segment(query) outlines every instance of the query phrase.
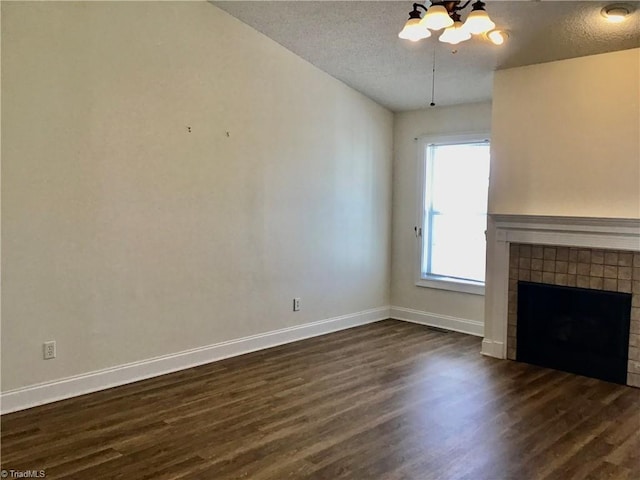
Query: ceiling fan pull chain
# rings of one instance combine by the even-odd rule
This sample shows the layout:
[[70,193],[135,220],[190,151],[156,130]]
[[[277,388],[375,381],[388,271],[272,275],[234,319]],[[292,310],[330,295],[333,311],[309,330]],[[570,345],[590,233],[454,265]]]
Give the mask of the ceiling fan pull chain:
[[432,74],[432,84],[431,101],[430,106],[433,107],[436,105],[435,102],[435,81],[436,59],[436,50],[434,45],[433,53]]

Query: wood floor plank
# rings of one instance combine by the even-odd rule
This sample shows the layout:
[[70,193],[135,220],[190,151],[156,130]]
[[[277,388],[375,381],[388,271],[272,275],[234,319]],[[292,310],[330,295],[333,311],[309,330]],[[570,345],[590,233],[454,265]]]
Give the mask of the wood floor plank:
[[2,469],[45,470],[49,479],[89,479],[219,480],[236,479],[269,480],[291,479],[418,480],[521,480],[640,479],[640,390],[512,361],[492,359],[479,355],[480,339],[456,333],[436,331],[423,326],[388,320],[265,350],[104,391],[1,416]]

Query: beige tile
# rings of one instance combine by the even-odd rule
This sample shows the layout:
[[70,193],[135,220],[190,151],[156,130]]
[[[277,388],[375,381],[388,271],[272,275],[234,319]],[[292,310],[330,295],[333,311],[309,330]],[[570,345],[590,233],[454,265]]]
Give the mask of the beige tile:
[[554,280],[554,284],[559,285],[566,286],[568,282],[567,279],[567,274],[563,273],[556,273],[555,276]]
[[507,350],[507,358],[510,360],[516,360],[516,352],[515,348],[513,348],[509,347]]
[[557,261],[556,259],[555,266],[555,273],[568,273],[568,262],[566,261]]
[[517,290],[517,279],[509,279],[509,290]]
[[569,274],[567,277],[567,285],[573,287],[575,287],[577,283],[577,275],[573,274]]
[[618,252],[605,252],[604,260],[604,264],[606,265],[610,265],[617,266],[618,264]]
[[543,247],[541,246],[534,246],[533,245],[531,254],[532,258],[537,259],[542,259],[543,257]]
[[640,348],[640,334],[630,334],[629,339],[629,345],[638,348]]
[[634,252],[633,255],[633,267],[640,267],[640,253],[638,252]]
[[594,264],[604,264],[604,252],[601,250],[592,250],[591,259],[591,263]]
[[515,313],[508,313],[508,324],[515,325],[517,324],[517,314]]
[[517,268],[518,266],[519,261],[519,257],[516,255],[510,254],[509,259],[509,267],[512,268]]
[[572,262],[577,262],[578,260],[578,249],[574,247],[571,247],[569,251],[569,261]]
[[508,314],[517,314],[517,305],[514,303],[508,303]]
[[576,284],[577,287],[584,288],[589,288],[589,278],[591,277],[581,275],[577,275]]
[[521,256],[519,259],[519,269],[524,270],[522,269],[527,270],[531,269],[531,258],[528,257],[524,258]]
[[634,347],[629,347],[629,354],[628,356],[629,360],[638,361],[640,361],[640,348]]
[[630,267],[618,267],[618,279],[625,280],[631,280],[632,278],[632,268]]
[[630,319],[633,321],[639,321],[640,323],[640,308],[638,307],[632,307],[631,312]]
[[543,273],[540,271],[534,271],[532,270],[531,272],[530,281],[540,283],[542,283],[543,279]]
[[628,371],[629,373],[640,374],[640,362],[638,361],[629,360],[628,363]]
[[509,278],[512,279],[517,280],[518,278],[518,272],[519,274],[518,268],[514,267],[510,267],[509,270]]
[[603,278],[595,277],[590,277],[589,284],[589,288],[594,289],[599,289],[599,290],[603,288]]
[[590,275],[591,264],[587,263],[578,263],[577,266],[577,274],[580,275],[584,275],[586,276]]
[[556,261],[569,261],[569,248],[567,247],[558,247],[556,253]]
[[520,245],[519,248],[519,254],[520,258],[526,257],[527,258],[531,258],[531,246],[529,245]]
[[517,327],[514,325],[508,325],[508,336],[511,337],[516,337]]
[[544,260],[543,265],[543,271],[546,272],[555,272],[555,261],[551,260]]
[[543,272],[542,277],[542,283],[553,284],[555,280],[555,274],[552,272]]
[[603,271],[603,276],[606,278],[610,279],[614,279],[618,278],[618,267],[616,266],[609,265],[605,265]]
[[632,281],[632,293],[635,294],[639,294],[640,296],[640,281]]
[[632,266],[633,260],[633,253],[629,252],[619,252],[618,255],[618,266],[628,266],[628,267]]
[[617,279],[613,278],[604,278],[603,289],[608,291],[617,292]]
[[604,272],[604,265],[599,265],[595,263],[591,263],[591,270],[589,271],[589,275],[593,277],[601,277]]
[[639,334],[640,336],[640,321],[638,320],[632,320],[630,323],[630,334]]
[[577,274],[577,263],[573,262],[570,261],[568,264],[568,269],[567,273],[571,275],[573,275]]
[[630,293],[632,292],[631,287],[632,289],[631,281],[629,280],[618,280],[618,287],[617,291],[619,292],[626,293]]
[[518,276],[519,280],[526,281],[530,281],[530,270],[526,270],[520,269],[519,272]]
[[634,280],[640,280],[640,269],[639,267],[635,267],[634,269],[633,267],[632,278]]
[[[632,296],[632,307],[640,307],[640,295],[636,294]],[[620,291],[620,280],[618,283],[618,291]],[[629,292],[628,292],[626,293],[631,293]]]
[[628,373],[627,378],[627,385],[634,387],[640,387],[640,374]]
[[541,259],[532,259],[531,262],[531,270],[534,271],[542,271],[543,269],[543,260]]
[[555,261],[556,257],[556,248],[554,247],[544,247],[543,256],[544,260],[551,260]]
[[591,264],[590,272],[590,276],[593,277],[603,277],[603,265],[599,264]]
[[578,252],[578,262],[581,263],[585,263],[590,264],[591,262],[591,250],[581,249]]

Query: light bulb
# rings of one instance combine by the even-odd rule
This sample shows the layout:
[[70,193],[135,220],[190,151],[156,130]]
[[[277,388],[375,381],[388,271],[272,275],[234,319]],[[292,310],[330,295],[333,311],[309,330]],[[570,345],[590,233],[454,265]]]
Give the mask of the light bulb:
[[506,32],[502,30],[493,30],[489,32],[488,32],[486,36],[494,45],[500,45],[504,44],[504,43],[509,36],[510,35]]
[[604,17],[611,23],[623,23],[630,12],[630,9],[625,6],[621,5],[609,5],[611,6],[604,7],[601,12]]

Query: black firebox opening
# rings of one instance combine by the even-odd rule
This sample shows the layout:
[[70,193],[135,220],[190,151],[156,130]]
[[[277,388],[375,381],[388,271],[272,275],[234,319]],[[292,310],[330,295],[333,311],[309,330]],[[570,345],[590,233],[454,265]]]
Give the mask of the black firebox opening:
[[520,281],[518,285],[518,299],[517,360],[626,385],[631,302],[631,294],[552,285]]

